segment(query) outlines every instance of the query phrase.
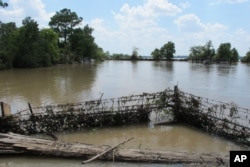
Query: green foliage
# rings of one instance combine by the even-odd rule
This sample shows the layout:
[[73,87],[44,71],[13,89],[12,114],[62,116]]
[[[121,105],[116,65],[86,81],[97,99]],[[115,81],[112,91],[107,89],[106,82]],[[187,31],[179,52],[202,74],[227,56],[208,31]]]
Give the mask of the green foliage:
[[93,28],[92,28],[87,25],[82,29],[80,28],[75,29],[70,37],[69,36],[70,49],[74,54],[74,61],[81,62],[79,61],[86,60],[95,59],[99,60],[104,58],[105,57],[104,53],[102,49],[98,47],[94,40],[94,37],[92,36]]
[[210,39],[204,46],[194,46],[190,48],[190,51],[189,58],[196,61],[204,61],[211,62],[215,54],[215,50],[213,49],[212,42]]
[[44,66],[49,66],[52,64],[56,64],[60,62],[59,52],[58,41],[59,37],[57,33],[56,33],[51,29],[42,29],[39,33],[39,44],[38,48],[40,49],[40,52],[39,52],[42,58],[41,61],[41,65]]
[[227,61],[231,63],[232,62],[237,62],[239,58],[238,52],[235,48],[231,49],[231,43],[221,43],[218,49],[217,48],[217,53],[216,58],[217,62],[223,62]]
[[[82,18],[77,16],[76,12],[72,12],[68,9],[63,9],[51,18],[50,24],[51,28],[39,30],[37,22],[30,17],[26,17],[22,22],[22,26],[18,28],[16,27],[15,23],[4,23],[0,22],[0,70],[11,68],[13,67],[18,68],[25,68],[44,67],[60,63],[71,63],[75,61],[79,62],[86,59],[88,60],[92,59],[101,60],[105,59],[106,55],[103,51],[95,42],[95,40],[92,34],[94,30],[87,25],[83,28],[73,28],[82,22]],[[64,42],[60,43],[60,37],[64,37]]]
[[173,42],[169,41],[169,42],[163,45],[160,50],[161,54],[162,55],[164,55],[162,56],[169,60],[173,58],[174,53],[176,52],[175,48],[175,44]]
[[241,59],[241,62],[248,63],[250,63],[250,51],[248,51],[245,56]]
[[110,58],[110,59],[119,60],[127,60],[131,58],[131,56],[127,54],[117,53],[115,53],[111,55]]
[[193,60],[193,59],[197,60],[198,59],[204,59],[204,47],[202,46],[194,46],[190,48],[190,51],[189,58]]
[[173,42],[169,41],[169,42],[165,44],[159,49],[156,48],[151,54],[152,55],[154,59],[159,59],[166,58],[167,60],[171,60],[173,57],[176,51],[175,48],[175,44]]
[[8,6],[8,3],[1,2],[3,1],[1,0],[0,1],[0,7],[3,7],[4,8]]
[[231,44],[229,43],[221,43],[218,49],[217,50],[217,60],[222,61],[227,61],[231,56]]
[[1,23],[0,21],[0,70],[7,69],[11,68],[12,67],[12,63],[13,59],[12,51],[15,50],[15,45],[12,45],[15,33],[17,28],[16,27],[15,23]]
[[0,32],[1,36],[1,40],[0,42],[2,47],[0,49],[0,69],[12,68],[12,66],[18,68],[29,68],[45,66],[50,66],[51,64],[55,64],[59,62],[59,51],[57,43],[58,39],[58,35],[51,29],[44,29],[39,31],[37,22],[28,17],[23,20],[23,24],[20,28],[16,28],[15,23],[1,24]]
[[236,48],[231,49],[231,44],[229,43],[221,43],[215,54],[215,50],[213,48],[212,43],[213,42],[209,41],[203,46],[194,46],[190,48],[190,52],[189,57],[193,61],[203,62],[210,63],[213,61],[220,62],[229,62],[231,65],[231,62],[237,62],[239,58],[239,56],[238,52]]
[[234,48],[231,50],[231,54],[230,61],[237,62],[239,60],[239,56],[238,52],[236,48]]
[[39,37],[39,31],[37,22],[32,19],[29,17],[28,17],[23,20],[23,26],[20,28],[19,29],[16,41],[17,49],[14,53],[14,61],[13,63],[14,67],[21,68],[29,68],[38,67],[39,65],[38,66],[37,44]]
[[151,54],[155,60],[156,58],[157,60],[162,59],[162,56],[159,49],[157,47]]
[[138,52],[138,48],[134,47],[132,53],[132,54],[130,58],[132,60],[138,60],[139,58]]
[[73,28],[81,23],[83,19],[82,17],[78,17],[78,15],[74,12],[73,12],[69,9],[64,8],[58,12],[52,17],[51,18],[51,22],[50,20],[49,24],[53,30],[54,29],[57,33],[58,32],[61,38],[62,36],[64,39],[64,43],[66,43],[68,38],[72,33],[73,32]]

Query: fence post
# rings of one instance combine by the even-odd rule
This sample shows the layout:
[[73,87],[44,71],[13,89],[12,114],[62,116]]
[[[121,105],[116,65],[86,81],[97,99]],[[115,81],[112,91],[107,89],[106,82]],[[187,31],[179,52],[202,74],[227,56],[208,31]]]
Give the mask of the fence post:
[[179,98],[179,94],[178,85],[175,85],[174,88],[174,112],[178,112],[180,106],[179,102],[180,104]]
[[33,117],[33,110],[30,103],[28,101],[28,106],[31,114]]
[[12,115],[11,114],[11,109],[10,105],[6,104],[8,103],[0,102],[1,108],[2,114],[1,112],[2,116],[3,117]]

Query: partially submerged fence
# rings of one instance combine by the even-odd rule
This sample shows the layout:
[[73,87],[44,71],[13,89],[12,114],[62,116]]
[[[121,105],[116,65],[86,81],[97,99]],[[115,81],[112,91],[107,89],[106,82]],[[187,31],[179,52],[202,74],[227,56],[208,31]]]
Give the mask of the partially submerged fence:
[[69,104],[51,105],[40,107],[32,107],[29,103],[29,107],[25,110],[4,118],[0,118],[0,131],[3,132],[11,131],[19,133],[36,133],[61,131],[66,130],[79,129],[91,127],[114,126],[114,125],[131,124],[144,122],[148,122],[151,117],[151,121],[158,122],[158,121],[186,123],[202,129],[208,132],[222,136],[242,142],[249,145],[250,141],[250,110],[241,108],[232,103],[230,104],[220,102],[209,99],[203,98],[188,93],[180,92],[176,86],[174,90],[168,89],[161,92],[153,93],[145,93],[138,95],[133,95],[109,99],[101,99]]
[[176,108],[174,112],[175,119],[182,123],[186,123],[192,125],[196,127],[201,128],[207,132],[228,138],[232,139],[245,144],[250,145],[250,110],[243,108],[239,107],[234,103],[226,103],[206,98],[202,98],[191,94],[179,91],[177,98],[177,103],[175,103]]

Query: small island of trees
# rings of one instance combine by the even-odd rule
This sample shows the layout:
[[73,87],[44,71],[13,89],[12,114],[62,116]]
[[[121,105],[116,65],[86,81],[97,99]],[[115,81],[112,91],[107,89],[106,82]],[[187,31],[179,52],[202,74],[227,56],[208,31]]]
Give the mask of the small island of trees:
[[218,63],[223,63],[227,62],[231,64],[233,62],[238,62],[239,58],[239,56],[238,52],[236,48],[231,48],[231,43],[221,43],[218,48],[216,52],[214,48],[213,47],[212,42],[210,39],[204,46],[200,45],[201,46],[195,46],[191,47],[189,57],[192,61],[193,62],[202,62],[208,64],[215,62]]

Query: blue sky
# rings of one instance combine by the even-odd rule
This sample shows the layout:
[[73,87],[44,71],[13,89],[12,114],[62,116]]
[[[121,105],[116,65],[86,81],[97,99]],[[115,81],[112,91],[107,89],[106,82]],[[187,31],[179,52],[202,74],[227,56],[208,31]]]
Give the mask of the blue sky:
[[93,34],[98,45],[111,53],[122,53],[131,54],[133,47],[139,48],[139,54],[149,56],[152,51],[156,48],[160,48],[165,43],[171,41],[175,43],[176,49],[176,55],[188,55],[190,47],[198,45],[203,45],[209,40],[211,40],[215,49],[222,43],[229,42],[236,48],[241,56],[244,56],[250,47],[250,0],[2,0],[10,5],[8,7],[0,10],[0,20],[3,22],[16,22],[17,26],[21,26],[21,22],[26,16],[30,16],[38,22],[41,28],[48,27],[49,18],[57,12],[64,8],[70,9],[75,12],[84,19],[81,26],[88,24],[95,29]]

